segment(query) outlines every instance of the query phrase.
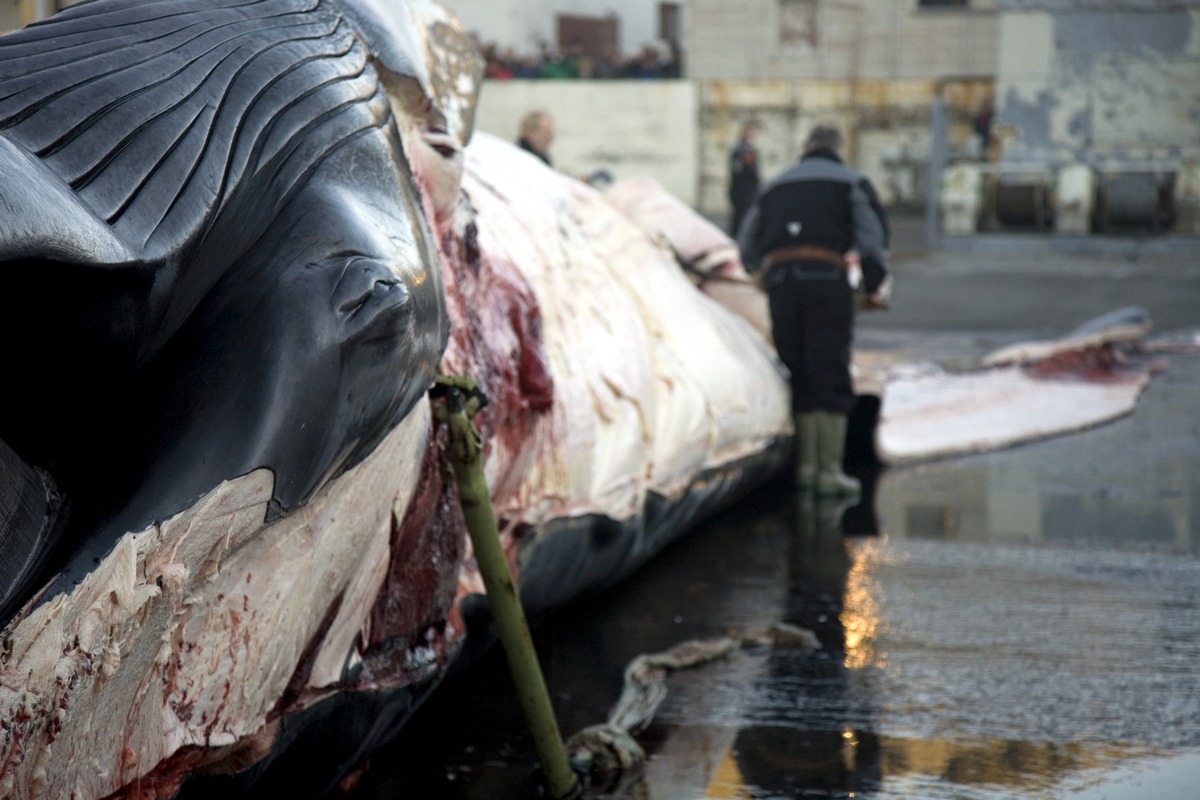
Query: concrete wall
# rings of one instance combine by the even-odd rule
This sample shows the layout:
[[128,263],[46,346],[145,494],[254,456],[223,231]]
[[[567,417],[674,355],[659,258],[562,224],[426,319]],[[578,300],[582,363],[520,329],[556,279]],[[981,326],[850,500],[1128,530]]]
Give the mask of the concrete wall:
[[919,9],[918,0],[765,0],[749,3],[739,0],[692,0],[685,23],[688,76],[699,80],[932,79],[969,76],[989,77],[995,74],[997,42],[995,0],[973,0],[969,8]]
[[579,178],[603,167],[618,177],[640,175],[653,177],[686,203],[696,201],[699,150],[697,121],[699,117],[696,86],[690,81],[660,81],[514,80],[484,82],[476,118],[476,128],[514,142],[517,136],[520,118],[528,111],[540,107],[555,116],[556,136],[550,150],[556,169]]

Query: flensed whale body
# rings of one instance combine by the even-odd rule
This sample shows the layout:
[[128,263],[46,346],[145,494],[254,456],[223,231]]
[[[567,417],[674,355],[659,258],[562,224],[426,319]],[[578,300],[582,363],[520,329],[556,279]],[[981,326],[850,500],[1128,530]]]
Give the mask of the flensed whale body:
[[[78,580],[119,536],[180,512],[222,481],[264,467],[274,474],[273,513],[294,508],[332,476],[361,460],[414,405],[431,381],[448,335],[436,257],[392,108],[360,30],[333,2],[205,2],[96,2],[75,7],[50,20],[0,39],[0,163],[5,171],[0,253],[7,288],[0,300],[0,333],[12,353],[0,410],[0,437],[28,464],[46,470],[71,505],[56,534],[70,545],[46,565],[66,566],[65,580]],[[0,585],[7,617],[36,581],[35,570]]]
[[446,481],[446,440],[423,396],[437,371],[473,377],[490,399],[476,421],[485,442],[484,465],[504,544],[531,616],[611,584],[645,562],[693,522],[750,488],[785,462],[791,423],[786,384],[771,347],[745,322],[696,290],[668,250],[594,191],[496,138],[470,135],[481,61],[463,28],[431,0],[245,0],[234,2],[94,0],[0,40],[0,304],[6,383],[0,413],[0,797],[324,797],[395,731],[474,639],[487,642],[488,619],[475,613],[480,587],[454,485]]

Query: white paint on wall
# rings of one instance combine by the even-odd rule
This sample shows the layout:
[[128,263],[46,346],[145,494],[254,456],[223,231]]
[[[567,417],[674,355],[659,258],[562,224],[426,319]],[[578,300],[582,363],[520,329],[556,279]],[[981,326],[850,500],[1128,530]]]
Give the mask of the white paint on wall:
[[1048,12],[1007,13],[1001,16],[999,30],[999,51],[998,66],[999,74],[1015,79],[1031,77],[1044,80],[1051,74],[1055,51],[1053,39],[1054,17]]

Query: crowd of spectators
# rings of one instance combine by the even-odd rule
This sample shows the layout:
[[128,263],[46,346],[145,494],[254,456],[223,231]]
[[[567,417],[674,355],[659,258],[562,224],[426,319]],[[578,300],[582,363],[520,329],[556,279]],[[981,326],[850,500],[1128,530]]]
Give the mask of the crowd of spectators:
[[486,63],[485,77],[496,80],[519,79],[656,79],[679,78],[682,74],[682,63],[679,48],[672,43],[665,54],[652,44],[644,45],[638,54],[630,58],[624,58],[612,51],[598,55],[590,54],[576,41],[561,51],[544,44],[536,55],[518,55],[510,48],[501,52],[495,44],[486,44],[481,47]]

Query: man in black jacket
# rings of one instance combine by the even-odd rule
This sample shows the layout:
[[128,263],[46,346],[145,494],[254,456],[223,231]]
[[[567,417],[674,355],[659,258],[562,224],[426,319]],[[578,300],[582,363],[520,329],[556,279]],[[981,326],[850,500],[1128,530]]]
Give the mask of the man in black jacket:
[[[745,268],[759,274],[768,297],[775,347],[791,375],[792,404],[796,419],[797,445],[797,486],[824,495],[854,495],[860,491],[859,482],[842,471],[848,415],[856,403],[850,371],[855,288],[862,288],[869,305],[884,306],[890,289],[887,218],[868,179],[845,165],[840,158],[841,136],[836,128],[820,124],[810,134],[801,160],[764,186],[741,229],[739,243]],[[861,262],[861,274],[848,268],[846,256],[853,251]]]

